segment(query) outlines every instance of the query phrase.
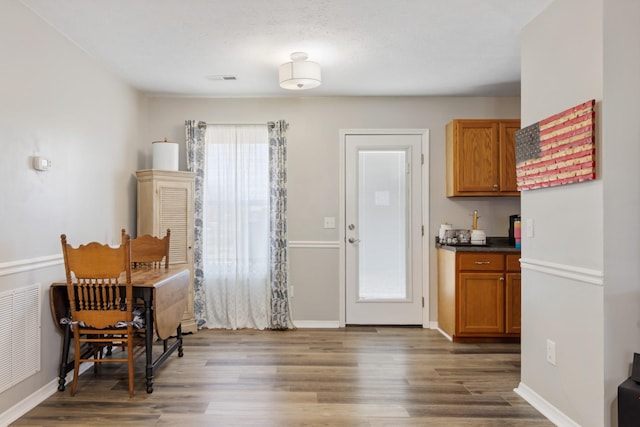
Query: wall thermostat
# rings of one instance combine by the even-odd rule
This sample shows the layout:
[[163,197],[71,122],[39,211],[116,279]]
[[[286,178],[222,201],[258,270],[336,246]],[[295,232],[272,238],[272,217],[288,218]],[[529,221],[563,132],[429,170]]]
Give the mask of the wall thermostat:
[[51,168],[52,164],[50,160],[40,156],[34,156],[33,159],[33,168],[39,171],[46,171]]

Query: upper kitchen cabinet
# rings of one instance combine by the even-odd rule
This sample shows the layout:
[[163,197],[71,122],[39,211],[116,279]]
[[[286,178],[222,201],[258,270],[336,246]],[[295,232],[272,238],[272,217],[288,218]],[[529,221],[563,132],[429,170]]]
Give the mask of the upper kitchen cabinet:
[[515,132],[520,129],[520,119],[455,119],[446,125],[446,197],[461,196],[519,196],[516,183],[515,148]]

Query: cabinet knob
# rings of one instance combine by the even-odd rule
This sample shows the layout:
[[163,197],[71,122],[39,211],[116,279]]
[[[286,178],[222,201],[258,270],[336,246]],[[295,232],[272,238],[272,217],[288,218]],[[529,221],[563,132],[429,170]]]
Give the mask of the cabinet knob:
[[500,281],[504,281],[505,280],[504,277],[500,277],[499,280]]
[[499,185],[497,184],[493,184],[493,187],[496,191],[499,187]]

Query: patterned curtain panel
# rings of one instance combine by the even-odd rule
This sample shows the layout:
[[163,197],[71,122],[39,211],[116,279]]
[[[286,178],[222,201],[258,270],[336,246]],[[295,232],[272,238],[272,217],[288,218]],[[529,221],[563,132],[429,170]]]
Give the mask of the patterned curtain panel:
[[269,161],[270,197],[270,256],[271,264],[270,268],[271,288],[271,329],[289,329],[294,327],[291,317],[288,287],[287,210],[287,194],[286,183],[287,179],[286,162],[287,155],[285,134],[289,124],[281,120],[268,123],[269,135]]
[[200,328],[206,321],[205,315],[206,303],[206,295],[204,287],[203,256],[203,196],[205,153],[205,141],[206,123],[201,121],[191,120],[185,121],[187,166],[188,170],[195,173],[195,181],[194,185],[195,189],[194,199],[195,203],[195,214],[194,223],[195,227],[194,246],[194,310],[196,322]]

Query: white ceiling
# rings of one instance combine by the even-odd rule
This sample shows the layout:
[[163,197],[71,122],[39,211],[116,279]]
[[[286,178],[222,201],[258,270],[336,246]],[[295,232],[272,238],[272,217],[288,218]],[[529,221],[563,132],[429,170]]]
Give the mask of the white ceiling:
[[[131,85],[149,94],[212,97],[349,96],[520,96],[519,34],[521,29],[545,8],[553,0],[54,0],[20,0],[27,6],[89,54]],[[290,52],[303,51],[322,66],[323,83],[320,87],[304,91],[287,91],[278,86],[278,66],[289,60]],[[207,77],[213,75],[234,75],[237,81],[213,81]]]

